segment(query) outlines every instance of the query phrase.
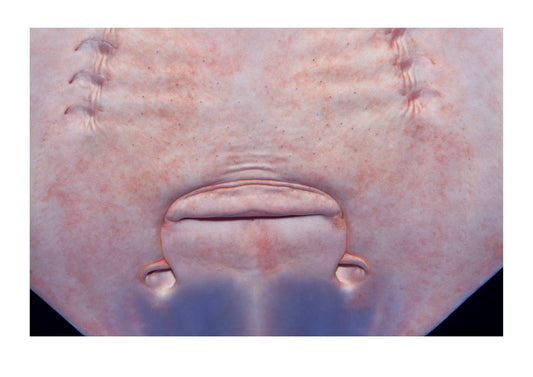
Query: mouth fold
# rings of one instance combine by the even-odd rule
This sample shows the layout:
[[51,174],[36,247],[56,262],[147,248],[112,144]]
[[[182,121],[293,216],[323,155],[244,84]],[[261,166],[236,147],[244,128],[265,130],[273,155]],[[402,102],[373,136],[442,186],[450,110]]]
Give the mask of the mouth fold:
[[294,218],[312,216],[318,216],[322,214],[297,215],[266,215],[250,213],[245,215],[218,217],[214,217],[192,218],[182,218],[179,220],[185,220],[208,221],[234,221],[254,219],[277,219]]
[[166,222],[175,222],[187,219],[210,221],[228,221],[258,219],[269,219],[311,216],[323,216],[332,217],[342,215],[341,210],[337,202],[329,195],[322,191],[312,187],[295,183],[267,180],[248,180],[223,183],[204,187],[193,191],[176,200],[170,207],[165,218]]

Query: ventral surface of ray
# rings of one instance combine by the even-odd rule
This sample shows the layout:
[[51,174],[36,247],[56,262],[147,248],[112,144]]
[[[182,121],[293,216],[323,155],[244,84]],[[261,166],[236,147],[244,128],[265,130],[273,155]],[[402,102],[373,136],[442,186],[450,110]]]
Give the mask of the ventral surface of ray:
[[85,335],[423,335],[430,331],[502,266],[502,30],[489,29],[31,29],[31,288]]

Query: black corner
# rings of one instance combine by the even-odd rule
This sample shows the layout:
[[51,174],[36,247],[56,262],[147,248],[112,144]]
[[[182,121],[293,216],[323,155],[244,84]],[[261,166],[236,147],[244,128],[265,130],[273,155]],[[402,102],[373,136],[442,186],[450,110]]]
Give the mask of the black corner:
[[82,334],[77,330],[67,321],[36,294],[32,291],[30,291],[30,336],[81,336]]
[[430,336],[503,336],[503,269],[501,269],[490,279],[451,314],[438,326],[427,335]]

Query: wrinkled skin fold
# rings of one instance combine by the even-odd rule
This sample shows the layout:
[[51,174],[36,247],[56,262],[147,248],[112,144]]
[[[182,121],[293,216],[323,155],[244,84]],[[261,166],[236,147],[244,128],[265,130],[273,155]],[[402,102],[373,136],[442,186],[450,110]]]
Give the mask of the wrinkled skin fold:
[[424,335],[432,329],[502,266],[502,31],[493,29],[31,29],[31,288],[86,335]]

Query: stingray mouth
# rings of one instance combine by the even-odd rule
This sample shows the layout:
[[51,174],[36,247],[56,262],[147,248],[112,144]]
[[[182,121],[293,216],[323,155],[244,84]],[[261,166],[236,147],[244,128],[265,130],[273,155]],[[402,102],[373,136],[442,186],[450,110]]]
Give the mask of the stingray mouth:
[[[286,276],[295,279],[334,279],[338,275],[345,280],[360,280],[359,276],[347,274],[344,270],[360,267],[351,261],[339,263],[346,252],[347,228],[340,205],[332,196],[316,188],[298,183],[269,180],[239,180],[201,187],[178,198],[169,206],[162,223],[160,236],[164,265],[158,264],[146,269],[145,278],[147,285],[166,286],[194,284],[212,279],[233,279],[248,287],[271,284],[267,282]],[[170,272],[175,278],[174,282],[166,277]],[[168,272],[160,277],[158,271]]]
[[168,209],[161,228],[161,244],[164,257],[173,269],[186,279],[193,279],[238,271],[244,276],[266,277],[281,272],[291,271],[296,274],[332,275],[336,263],[345,251],[346,243],[346,226],[340,206],[333,197],[316,188],[297,183],[272,180],[237,180],[202,187],[182,196],[173,202]]
[[211,221],[225,221],[267,218],[282,218],[312,216],[342,217],[342,212],[340,206],[331,196],[316,188],[300,184],[280,181],[266,180],[243,180],[217,184],[203,187],[186,194],[174,202],[169,208],[165,217],[166,222],[175,222],[189,219]]

